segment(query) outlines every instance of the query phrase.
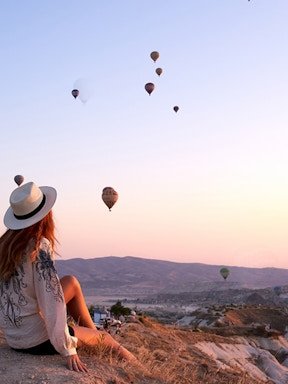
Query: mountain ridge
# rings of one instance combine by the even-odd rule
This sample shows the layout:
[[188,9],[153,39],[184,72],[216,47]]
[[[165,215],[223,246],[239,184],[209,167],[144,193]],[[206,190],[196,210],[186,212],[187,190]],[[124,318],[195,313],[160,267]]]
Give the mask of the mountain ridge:
[[145,293],[174,292],[185,292],[194,291],[198,289],[205,290],[205,285],[214,284],[217,289],[242,288],[258,289],[276,286],[287,285],[288,281],[288,269],[271,267],[256,268],[252,267],[228,266],[230,274],[225,282],[220,274],[220,269],[223,265],[213,265],[201,263],[187,263],[143,258],[132,256],[125,256],[123,257],[113,256],[90,258],[91,259],[79,258],[62,260],[56,259],[56,267],[60,276],[71,274],[75,275],[86,289],[91,289],[95,288],[100,289],[132,291]]

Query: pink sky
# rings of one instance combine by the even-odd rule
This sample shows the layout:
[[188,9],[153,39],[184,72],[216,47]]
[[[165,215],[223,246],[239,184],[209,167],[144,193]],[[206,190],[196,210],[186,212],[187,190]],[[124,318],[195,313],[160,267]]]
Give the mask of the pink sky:
[[[100,3],[89,0],[82,2],[64,0],[61,4],[53,0],[48,3],[31,2],[14,6],[9,3],[3,5],[0,40],[2,49],[1,80],[2,132],[0,158],[2,166],[0,170],[1,184],[0,211],[4,214],[8,206],[9,195],[16,186],[12,178],[19,173],[40,185],[53,185],[59,193],[55,210],[63,258],[110,256],[133,256],[177,261],[226,265],[287,267],[288,189],[288,120],[287,111],[288,55],[285,49],[288,32],[288,2],[276,0],[247,1],[243,0],[201,1],[184,0],[178,4],[172,1],[118,2]],[[119,194],[119,200],[110,213],[101,200],[102,188],[112,185]],[[71,91],[79,79],[84,79],[90,88],[87,102],[83,104],[71,96]],[[155,90],[150,97],[144,90],[145,82],[155,82]],[[149,58],[152,50],[161,52],[156,64]],[[160,78],[154,73],[157,66],[164,68]],[[179,105],[179,112],[175,114],[173,105]]]

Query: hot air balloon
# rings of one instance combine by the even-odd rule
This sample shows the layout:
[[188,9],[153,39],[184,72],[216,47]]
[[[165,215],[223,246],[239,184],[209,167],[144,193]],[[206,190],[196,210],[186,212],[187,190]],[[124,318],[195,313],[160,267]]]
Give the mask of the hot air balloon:
[[23,183],[24,179],[25,178],[21,175],[16,175],[14,178],[15,183],[19,186]]
[[220,271],[221,276],[225,279],[223,280],[226,280],[230,273],[229,269],[224,267],[225,268],[221,268]]
[[152,83],[147,83],[145,86],[145,90],[147,91],[150,96],[153,91],[155,87],[156,86]]
[[151,52],[150,56],[153,61],[156,62],[160,55],[159,56],[159,52],[155,51],[154,51],[152,52]]
[[174,106],[173,109],[176,113],[178,112],[179,108],[178,106]]
[[77,89],[73,89],[71,92],[74,98],[76,99],[77,98],[79,94],[79,90]]
[[156,68],[156,70],[155,71],[158,76],[160,76],[161,75],[163,71],[162,68]]
[[117,201],[118,199],[118,193],[111,187],[105,187],[102,192],[102,199],[109,209],[110,212],[111,210],[111,209]]

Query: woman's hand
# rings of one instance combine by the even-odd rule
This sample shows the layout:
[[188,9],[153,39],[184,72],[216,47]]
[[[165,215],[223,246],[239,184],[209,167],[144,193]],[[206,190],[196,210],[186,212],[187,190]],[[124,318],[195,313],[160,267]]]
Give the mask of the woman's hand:
[[82,362],[77,354],[66,357],[68,358],[67,359],[67,364],[69,369],[74,371],[81,372],[88,372],[88,370],[85,363]]

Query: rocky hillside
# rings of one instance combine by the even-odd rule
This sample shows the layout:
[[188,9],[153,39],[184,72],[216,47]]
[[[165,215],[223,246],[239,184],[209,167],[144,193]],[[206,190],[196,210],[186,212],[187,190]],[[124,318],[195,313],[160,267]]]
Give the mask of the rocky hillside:
[[81,374],[68,371],[65,367],[62,358],[58,356],[29,356],[14,352],[7,347],[4,339],[0,337],[0,366],[1,384],[21,383],[26,384],[61,384],[66,383],[89,384],[211,384],[261,384],[268,383],[283,384],[288,382],[288,343],[286,339],[287,315],[285,309],[254,306],[228,307],[218,307],[204,308],[193,313],[190,319],[183,319],[173,326],[163,325],[149,317],[139,315],[134,322],[123,324],[120,334],[115,336],[125,346],[134,353],[143,365],[144,369],[128,365],[100,347],[94,350],[83,349],[78,352],[89,367],[89,374]]
[[286,306],[288,302],[288,286],[281,286],[281,294],[276,294],[273,288],[259,289],[235,289],[217,290],[217,286],[215,284],[211,284],[211,289],[206,291],[196,292],[166,293],[153,294],[134,300],[130,300],[131,304],[132,305],[140,307],[142,303],[151,307],[157,307],[161,304],[162,308],[171,308],[175,311],[180,312],[187,307],[191,306],[198,307],[213,305],[241,305],[245,304],[264,305],[268,305],[272,307]]

